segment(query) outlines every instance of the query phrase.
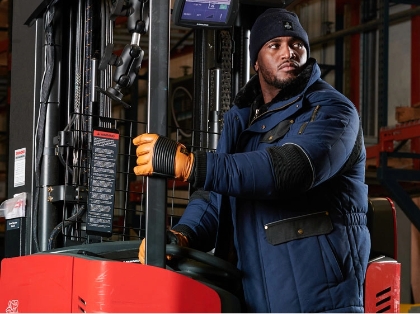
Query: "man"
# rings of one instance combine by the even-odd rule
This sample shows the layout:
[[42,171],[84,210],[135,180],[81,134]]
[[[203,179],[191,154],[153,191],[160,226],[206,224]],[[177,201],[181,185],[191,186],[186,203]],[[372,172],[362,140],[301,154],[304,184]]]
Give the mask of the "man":
[[[182,244],[205,252],[215,247],[215,255],[227,257],[229,253],[235,252],[236,267],[244,273],[242,281],[246,310],[252,312],[363,312],[363,286],[370,248],[370,237],[366,225],[367,187],[364,183],[365,151],[357,110],[349,100],[320,78],[320,70],[315,60],[309,57],[310,50],[307,34],[294,13],[281,9],[268,9],[254,22],[250,39],[250,56],[252,64],[257,72],[236,96],[232,108],[224,115],[224,128],[215,153],[198,152],[190,153],[180,144],[155,134],[143,134],[132,140],[137,147],[137,167],[133,168],[137,175],[165,175],[189,182],[197,188],[203,188],[193,194],[182,218],[170,233]],[[229,248],[229,233],[233,239],[233,247]]]

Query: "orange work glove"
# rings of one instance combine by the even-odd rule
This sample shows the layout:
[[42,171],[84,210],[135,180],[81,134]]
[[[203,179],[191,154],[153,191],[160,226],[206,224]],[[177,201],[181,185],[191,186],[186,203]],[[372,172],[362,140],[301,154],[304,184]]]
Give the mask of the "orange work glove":
[[[184,235],[181,233],[177,232],[173,230],[167,230],[166,234],[167,238],[167,244],[174,244],[185,247],[188,247],[189,243],[188,242],[188,238]],[[139,247],[139,255],[138,253],[139,260],[141,264],[145,264],[145,239],[143,239]],[[173,256],[167,255],[167,259],[170,260]]]
[[182,144],[162,136],[155,134],[150,134],[146,133],[133,138],[133,144],[138,146],[136,150],[137,160],[137,166],[133,168],[136,175],[149,176],[156,175],[172,177],[178,180],[184,181],[189,181],[193,173],[194,165],[194,154],[189,152],[186,147]]

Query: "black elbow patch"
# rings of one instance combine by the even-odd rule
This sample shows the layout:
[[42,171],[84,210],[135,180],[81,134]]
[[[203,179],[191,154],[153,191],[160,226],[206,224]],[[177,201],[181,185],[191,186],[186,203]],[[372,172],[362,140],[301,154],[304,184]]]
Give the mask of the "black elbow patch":
[[288,144],[290,145],[278,146],[274,146],[267,148],[268,153],[271,159],[275,176],[276,184],[276,190],[283,195],[296,195],[306,191],[312,186],[313,177],[312,168],[308,159],[304,152],[299,147]]

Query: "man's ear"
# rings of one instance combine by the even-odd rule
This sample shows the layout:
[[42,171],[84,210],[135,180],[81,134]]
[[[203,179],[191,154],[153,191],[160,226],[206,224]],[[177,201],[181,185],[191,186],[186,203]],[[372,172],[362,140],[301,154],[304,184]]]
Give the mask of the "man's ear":
[[254,65],[255,66],[253,66],[255,71],[258,72],[259,69],[258,62],[257,60]]

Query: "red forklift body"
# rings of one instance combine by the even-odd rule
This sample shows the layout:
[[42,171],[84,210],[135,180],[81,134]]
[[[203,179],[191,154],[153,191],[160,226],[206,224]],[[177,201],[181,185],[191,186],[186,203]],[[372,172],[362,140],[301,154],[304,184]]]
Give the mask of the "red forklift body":
[[400,282],[401,264],[389,257],[381,257],[370,262],[367,269],[365,283],[365,313],[400,313]]
[[120,312],[221,312],[221,301],[217,292],[205,285],[184,275],[162,268],[151,266],[79,256],[55,254],[36,254],[27,256],[7,258],[2,261],[0,285],[0,311],[11,312],[111,312],[115,313]]

